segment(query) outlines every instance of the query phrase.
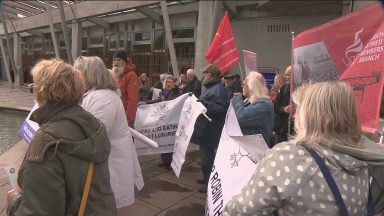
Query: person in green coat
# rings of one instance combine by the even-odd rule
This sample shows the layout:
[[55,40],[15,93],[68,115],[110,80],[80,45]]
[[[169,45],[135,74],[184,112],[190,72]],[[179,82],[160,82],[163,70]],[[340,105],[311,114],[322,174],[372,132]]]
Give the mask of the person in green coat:
[[[43,60],[36,65],[32,71],[34,83],[34,95],[39,107],[29,118],[39,124],[40,128],[36,132],[29,146],[18,174],[18,183],[21,189],[20,193],[8,193],[8,214],[20,216],[27,215],[45,216],[52,215],[59,216],[78,215],[87,177],[92,177],[86,202],[84,215],[99,215],[108,216],[117,215],[114,195],[111,188],[108,165],[108,158],[110,151],[110,145],[104,125],[79,105],[84,93],[84,88],[81,73],[70,65],[60,60]],[[93,175],[87,175],[89,167],[94,163]]]

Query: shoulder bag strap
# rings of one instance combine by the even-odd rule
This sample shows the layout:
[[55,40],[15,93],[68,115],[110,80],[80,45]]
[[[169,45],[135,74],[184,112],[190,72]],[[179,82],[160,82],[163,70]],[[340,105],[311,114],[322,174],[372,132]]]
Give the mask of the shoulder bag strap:
[[89,164],[86,181],[83,193],[79,210],[78,215],[79,216],[83,216],[85,211],[86,203],[88,196],[90,188],[92,178],[93,174],[94,167],[94,163],[93,162]]
[[318,165],[335,199],[335,200],[341,211],[343,216],[347,216],[349,215],[347,209],[343,200],[341,196],[341,194],[328,168],[324,162],[316,152],[312,149],[307,149]]

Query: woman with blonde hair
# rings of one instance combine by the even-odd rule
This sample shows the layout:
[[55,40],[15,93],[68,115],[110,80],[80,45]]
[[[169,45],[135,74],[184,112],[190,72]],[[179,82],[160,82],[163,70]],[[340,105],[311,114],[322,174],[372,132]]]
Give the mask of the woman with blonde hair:
[[[244,82],[243,93],[236,93],[231,101],[239,123],[241,130],[244,135],[261,134],[267,144],[267,145],[271,147],[272,134],[274,119],[274,109],[273,104],[268,95],[268,91],[267,89],[265,80],[261,74],[253,71],[245,78]],[[245,103],[242,99],[243,94],[246,98]]]
[[123,105],[117,91],[118,88],[116,83],[103,62],[99,57],[93,56],[89,57],[81,56],[75,62],[74,67],[81,71],[84,77],[85,93],[82,103],[82,107],[104,123],[111,146],[111,151],[108,160],[110,174],[111,186],[115,196],[117,208],[121,208],[134,203],[134,185],[136,184],[139,190],[143,187],[143,181],[140,167],[130,131],[128,125]]
[[39,107],[31,115],[30,119],[39,124],[40,128],[36,132],[29,146],[19,172],[18,181],[21,191],[21,195],[14,197],[9,197],[10,201],[8,208],[8,215],[37,215],[41,216],[56,215],[116,215],[116,206],[114,197],[110,184],[108,165],[108,157],[110,150],[110,145],[104,125],[79,105],[83,97],[84,89],[81,73],[70,65],[60,60],[42,60],[32,70],[34,85],[34,95]]
[[[382,170],[384,165],[384,151],[374,143],[362,136],[355,105],[354,93],[349,85],[341,82],[319,82],[300,89],[293,97],[297,107],[295,122],[296,135],[293,140],[280,143],[268,150],[254,174],[240,194],[232,198],[225,208],[225,215],[233,215],[237,213],[249,215],[272,215],[276,210],[284,215],[367,215],[367,209],[373,210],[368,206],[369,184],[368,165],[374,166]],[[383,193],[374,194],[378,191],[372,191],[376,212],[383,210],[383,203],[377,202]]]

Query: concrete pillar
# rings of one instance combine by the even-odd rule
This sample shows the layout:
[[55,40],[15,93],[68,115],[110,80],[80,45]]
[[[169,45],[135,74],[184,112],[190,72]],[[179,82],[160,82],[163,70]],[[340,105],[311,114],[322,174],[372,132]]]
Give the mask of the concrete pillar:
[[3,39],[0,35],[0,49],[1,47],[2,58],[6,72],[9,85],[10,84],[12,84],[12,80],[10,71],[9,60],[8,55],[7,55],[5,47],[4,46]]
[[73,21],[72,26],[72,59],[75,61],[80,55],[81,57],[82,43],[82,27],[81,22],[75,21]]
[[179,70],[178,68],[176,55],[173,41],[172,32],[170,23],[169,16],[167,8],[166,1],[160,1],[163,18],[164,24],[164,25],[168,47],[170,54],[171,61],[173,73],[174,76],[178,77],[179,75]]
[[220,23],[224,15],[223,1],[221,0],[216,0],[214,1],[212,19],[211,26],[209,34],[209,42],[211,43],[216,33]]
[[21,37],[18,33],[14,33],[13,41],[14,43],[14,57],[16,69],[17,70],[15,74],[15,84],[21,86],[24,84],[24,74],[22,68],[22,64],[21,45]]
[[196,39],[195,48],[195,61],[194,68],[197,73],[198,78],[201,78],[203,74],[198,71],[202,68],[207,65],[207,62],[205,58],[205,54],[207,51],[210,45],[209,36],[209,29],[211,28],[212,14],[214,1],[199,1],[199,6],[198,19]]
[[51,7],[47,4],[45,4],[46,6],[46,12],[49,25],[52,39],[55,55],[56,58],[60,58],[59,50],[58,45],[57,38],[55,32],[55,30],[53,26],[53,23],[51,11]]
[[57,1],[59,6],[60,15],[62,28],[63,33],[64,37],[68,59],[68,62],[71,64],[73,64],[73,60],[72,55],[70,41],[68,34],[68,32],[65,19],[65,15],[63,6],[63,2],[61,1]]
[[6,44],[10,60],[13,72],[16,78],[16,76],[17,70],[15,65],[15,61],[13,57],[13,53],[11,49],[10,40],[6,23],[6,20],[3,11],[3,4],[1,4],[0,13],[1,18],[3,26],[4,32],[6,39]]

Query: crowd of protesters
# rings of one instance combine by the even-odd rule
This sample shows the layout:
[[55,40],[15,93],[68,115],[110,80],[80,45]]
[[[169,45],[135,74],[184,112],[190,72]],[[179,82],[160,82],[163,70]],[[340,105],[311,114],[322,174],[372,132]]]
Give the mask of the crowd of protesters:
[[[217,66],[210,64],[199,71],[204,75],[200,82],[194,69],[189,69],[178,78],[166,73],[160,75],[159,80],[152,84],[146,73],[138,74],[134,64],[125,51],[119,50],[113,55],[113,68],[109,71],[99,57],[79,57],[73,66],[58,60],[42,60],[33,69],[34,95],[39,107],[31,116],[31,120],[37,122],[40,127],[30,145],[19,172],[19,183],[22,193],[10,192],[8,211],[9,215],[74,215],[85,209],[84,215],[116,215],[117,209],[132,204],[134,200],[134,186],[141,188],[144,182],[129,127],[134,127],[137,106],[172,100],[185,93],[194,94],[206,108],[211,121],[200,115],[196,122],[191,142],[199,146],[201,159],[202,179],[195,180],[203,186],[199,191],[205,193],[229,106],[233,107],[243,135],[261,134],[269,148],[253,176],[241,193],[232,199],[225,209],[225,215],[269,215],[281,213],[285,215],[337,215],[344,210],[330,188],[329,183],[314,154],[324,163],[341,194],[341,201],[349,215],[366,215],[370,182],[368,170],[381,170],[384,165],[384,150],[377,145],[362,136],[352,90],[348,85],[338,82],[326,82],[313,84],[299,88],[293,95],[296,112],[292,117],[290,80],[293,72],[289,65],[283,75],[277,75],[269,92],[263,74],[253,71],[241,80],[240,75],[229,72],[223,76]],[[159,165],[169,170],[172,160],[172,153],[163,153]],[[382,210],[384,201],[379,193],[372,192],[377,212]],[[90,177],[93,184],[86,184]],[[43,177],[50,181],[39,181]]]

